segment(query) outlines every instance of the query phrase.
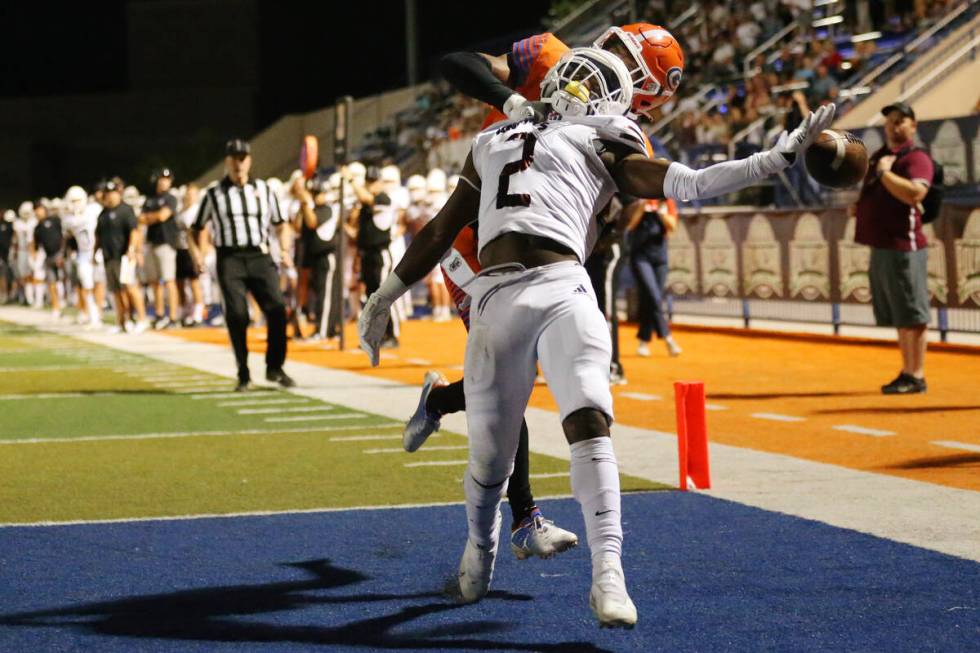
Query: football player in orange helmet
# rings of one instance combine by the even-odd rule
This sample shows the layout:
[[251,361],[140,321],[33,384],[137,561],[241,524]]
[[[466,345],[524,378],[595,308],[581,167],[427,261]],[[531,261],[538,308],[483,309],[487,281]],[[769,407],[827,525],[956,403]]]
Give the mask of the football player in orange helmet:
[[684,68],[684,54],[677,40],[664,28],[646,23],[636,23],[617,27],[611,27],[594,42],[595,47],[608,50],[620,56],[629,69],[634,83],[632,111],[637,114],[649,115],[650,111],[669,100],[679,87]]

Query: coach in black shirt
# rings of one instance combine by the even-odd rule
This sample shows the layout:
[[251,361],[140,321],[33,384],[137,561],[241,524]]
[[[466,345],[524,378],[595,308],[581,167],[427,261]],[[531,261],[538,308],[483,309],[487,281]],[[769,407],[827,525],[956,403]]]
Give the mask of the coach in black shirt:
[[224,301],[225,319],[238,367],[238,384],[235,391],[246,391],[251,380],[248,365],[247,330],[249,319],[246,293],[251,292],[265,315],[267,324],[266,378],[284,387],[294,387],[295,383],[282,369],[286,356],[286,312],[277,269],[269,253],[268,238],[269,225],[276,225],[286,265],[291,267],[289,235],[275,195],[264,180],[250,178],[251,159],[249,143],[235,138],[226,144],[225,159],[226,177],[206,188],[194,225],[193,254],[197,266],[201,268],[202,231],[209,222],[217,255],[217,274]]
[[33,247],[35,257],[37,250],[43,250],[45,255],[44,268],[49,298],[52,310],[56,316],[60,315],[60,300],[56,284],[61,280],[63,265],[63,253],[64,239],[61,220],[56,216],[49,215],[45,206],[39,202],[35,202],[35,212],[38,222],[34,231]]
[[[165,328],[178,322],[178,297],[176,279],[176,263],[178,239],[177,215],[178,211],[177,199],[170,191],[172,184],[172,172],[167,168],[162,168],[152,173],[151,182],[154,187],[154,194],[146,199],[140,217],[140,222],[148,225],[146,234],[149,247],[148,253],[154,264],[151,268],[155,274],[148,281],[153,287],[156,321],[153,328]],[[164,287],[166,291],[169,305],[169,315],[164,315]]]
[[339,207],[330,205],[327,195],[328,181],[325,177],[316,176],[304,185],[300,179],[293,190],[300,202],[300,209],[296,216],[295,231],[299,232],[298,263],[300,270],[300,288],[312,289],[314,297],[308,308],[309,320],[317,326],[311,339],[324,339],[330,337],[339,330],[340,314],[340,302],[335,302],[334,278],[336,269],[336,241]]
[[15,219],[15,214],[10,210],[6,210],[0,223],[0,296],[4,302],[9,302],[11,299],[9,295],[14,277],[13,272],[9,263],[9,254],[13,242],[14,232],[13,224]]
[[[115,303],[119,328],[125,328],[128,309],[130,305],[136,309],[137,319],[137,330],[141,331],[146,327],[145,310],[142,294],[135,285],[135,266],[138,261],[138,251],[140,240],[137,217],[130,206],[122,202],[122,183],[118,180],[109,180],[103,187],[103,210],[99,216],[96,228],[95,251],[102,250],[103,254],[107,289],[115,295]],[[122,260],[125,255],[127,262],[127,270],[123,271]]]
[[[366,296],[369,297],[380,287],[381,283],[393,270],[393,260],[390,252],[391,236],[397,217],[397,210],[392,204],[390,197],[384,192],[378,168],[370,166],[365,177],[366,185],[357,184],[346,169],[343,171],[356,194],[360,204],[357,221],[357,245],[361,263],[361,279],[364,283]],[[382,347],[398,347],[399,324],[397,312],[392,307],[384,341]]]

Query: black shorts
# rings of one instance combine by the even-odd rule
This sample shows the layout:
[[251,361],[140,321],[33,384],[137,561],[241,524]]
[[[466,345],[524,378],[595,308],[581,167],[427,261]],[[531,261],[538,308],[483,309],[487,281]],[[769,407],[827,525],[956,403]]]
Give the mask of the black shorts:
[[193,280],[199,278],[199,275],[195,268],[194,262],[188,249],[178,249],[176,255],[176,278],[179,280]]

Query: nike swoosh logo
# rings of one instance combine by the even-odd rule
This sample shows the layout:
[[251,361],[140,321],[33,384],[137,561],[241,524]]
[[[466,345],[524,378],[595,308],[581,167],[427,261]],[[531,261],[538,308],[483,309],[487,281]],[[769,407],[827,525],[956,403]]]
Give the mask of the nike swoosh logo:
[[600,516],[607,513],[615,511],[612,509],[608,509],[610,510],[600,511],[602,512],[597,511],[595,514],[595,516]]

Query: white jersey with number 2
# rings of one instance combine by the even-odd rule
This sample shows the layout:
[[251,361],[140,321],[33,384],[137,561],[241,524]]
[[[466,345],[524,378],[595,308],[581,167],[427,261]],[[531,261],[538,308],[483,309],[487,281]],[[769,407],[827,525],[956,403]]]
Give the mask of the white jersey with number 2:
[[625,145],[646,156],[645,137],[635,122],[623,116],[591,116],[536,123],[525,121],[499,124],[478,134],[471,145],[474,166],[481,179],[481,193],[479,219],[479,242],[481,248],[503,233],[513,232],[544,237],[569,247],[583,263],[594,245],[599,229],[594,217],[609,201],[616,191],[615,183],[596,151],[596,141],[610,141]]

